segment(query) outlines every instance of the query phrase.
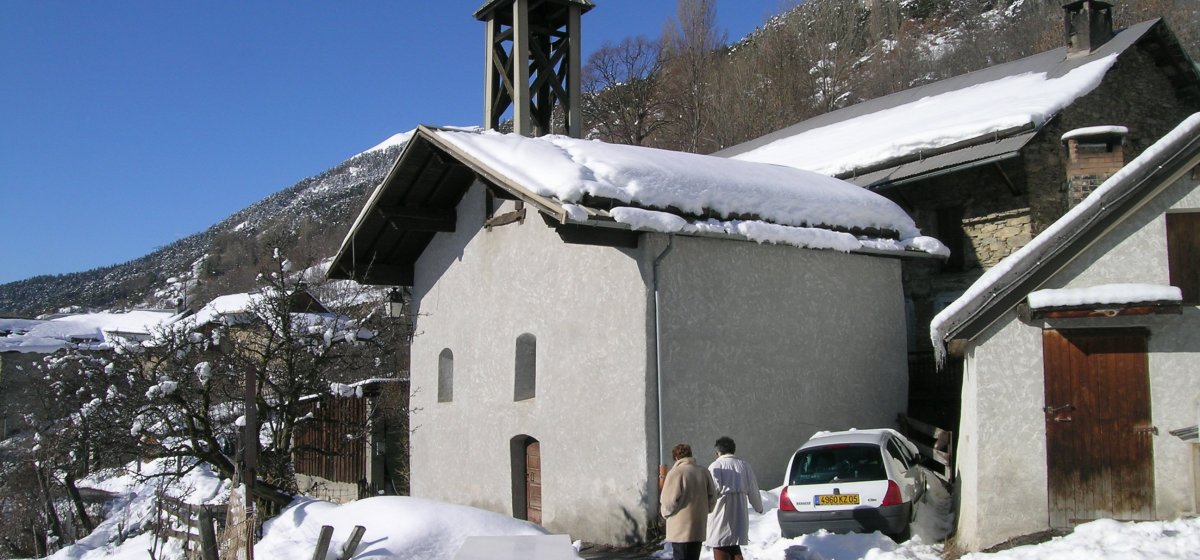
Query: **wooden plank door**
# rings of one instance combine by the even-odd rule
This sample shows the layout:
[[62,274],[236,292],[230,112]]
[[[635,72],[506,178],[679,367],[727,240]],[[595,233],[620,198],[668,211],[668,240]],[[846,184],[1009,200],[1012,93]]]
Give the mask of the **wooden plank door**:
[[526,446],[526,488],[527,520],[538,524],[542,524],[541,476],[540,453],[540,442],[531,439]]
[[1095,519],[1148,520],[1154,517],[1154,495],[1151,417],[1145,331],[1106,329],[1094,330],[1044,331],[1043,342],[1045,386],[1049,516],[1050,527],[1066,528]]

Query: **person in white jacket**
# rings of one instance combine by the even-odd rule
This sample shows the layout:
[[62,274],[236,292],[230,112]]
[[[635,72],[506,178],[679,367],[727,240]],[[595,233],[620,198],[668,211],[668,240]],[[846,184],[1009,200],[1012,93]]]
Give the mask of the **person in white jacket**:
[[747,544],[749,524],[748,505],[761,514],[764,510],[758,485],[751,466],[743,460],[733,455],[736,449],[735,443],[730,437],[722,436],[716,440],[715,448],[718,458],[708,467],[716,486],[718,497],[716,505],[708,519],[706,546],[713,548],[714,560],[743,560],[741,546]]

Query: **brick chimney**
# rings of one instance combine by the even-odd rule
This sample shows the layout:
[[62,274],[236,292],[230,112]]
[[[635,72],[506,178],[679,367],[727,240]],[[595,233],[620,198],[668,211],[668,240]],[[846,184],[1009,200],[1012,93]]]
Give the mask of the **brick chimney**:
[[1127,128],[1119,126],[1098,126],[1073,130],[1063,135],[1062,140],[1067,149],[1067,202],[1068,208],[1074,207],[1125,165],[1123,146],[1123,141],[1128,132]]
[[1110,3],[1100,0],[1074,0],[1063,3],[1065,40],[1068,51],[1068,56],[1090,53],[1104,44],[1113,36],[1112,7]]
[[539,136],[560,132],[578,138],[581,134],[582,119],[581,96],[581,15],[595,7],[591,0],[489,0],[474,13],[475,17],[486,24],[487,59],[485,63],[485,127],[491,129],[498,127],[505,112],[512,108],[513,131],[526,136]]

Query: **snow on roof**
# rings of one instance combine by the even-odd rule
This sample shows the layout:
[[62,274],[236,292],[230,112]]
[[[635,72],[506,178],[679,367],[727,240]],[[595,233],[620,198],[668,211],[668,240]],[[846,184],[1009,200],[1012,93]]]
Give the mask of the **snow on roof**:
[[237,293],[224,295],[215,298],[199,310],[195,316],[196,324],[202,325],[215,322],[220,322],[223,317],[233,316],[252,313],[254,309],[260,305],[264,296],[260,293]]
[[1123,283],[1125,284],[1108,284],[1082,288],[1046,289],[1032,292],[1027,296],[1030,309],[1036,309],[1096,305],[1119,305],[1154,302],[1182,302],[1182,293],[1180,288],[1168,285],[1136,284]]
[[725,218],[751,216],[779,225],[849,229],[878,229],[897,231],[904,240],[920,236],[911,218],[897,205],[883,197],[837,179],[783,166],[768,165],[703,155],[556,136],[532,138],[489,131],[481,133],[439,130],[434,134],[476,160],[539,195],[567,203],[581,203],[586,195],[631,205],[702,217],[712,211]]
[[33,327],[44,322],[43,320],[33,319],[7,318],[0,318],[0,333],[10,333],[23,334]]
[[[265,292],[229,294],[215,298],[196,313],[191,319],[197,327],[217,322],[226,325],[246,324],[261,319],[278,331],[282,330],[280,323],[271,313],[266,300],[270,295]],[[375,334],[372,330],[359,327],[357,322],[346,316],[330,312],[294,311],[290,314],[290,328],[298,332],[306,332],[311,335],[322,335],[328,343],[345,341],[368,340],[374,338]]]
[[1025,246],[1003,259],[974,282],[965,293],[935,316],[930,325],[930,336],[939,360],[944,356],[946,337],[971,319],[973,315],[992,303],[1006,289],[1037,267],[1054,252],[1073,239],[1116,201],[1137,185],[1132,179],[1142,173],[1149,172],[1174,150],[1182,149],[1184,142],[1200,136],[1200,112],[1187,118],[1174,129],[1107,180],[1079,204],[1073,208]]
[[953,145],[961,142],[1026,126],[1038,127],[1076,99],[1096,88],[1118,57],[1115,53],[1076,68],[1060,76],[1052,76],[1047,72],[1030,72],[1007,76],[922,98],[912,102],[800,132],[731,156],[735,159],[789,166],[831,176],[885,162],[903,156]]
[[1124,126],[1093,126],[1091,127],[1085,127],[1072,130],[1062,135],[1061,140],[1064,142],[1073,138],[1101,135],[1117,135],[1124,136],[1128,134],[1128,128]]
[[178,316],[174,311],[154,310],[137,310],[124,313],[101,312],[70,315],[40,322],[30,327],[25,334],[0,338],[0,352],[14,351],[19,352],[51,353],[77,343],[93,344],[95,348],[103,348],[112,343],[117,333],[123,334],[148,335],[157,327],[171,322]]

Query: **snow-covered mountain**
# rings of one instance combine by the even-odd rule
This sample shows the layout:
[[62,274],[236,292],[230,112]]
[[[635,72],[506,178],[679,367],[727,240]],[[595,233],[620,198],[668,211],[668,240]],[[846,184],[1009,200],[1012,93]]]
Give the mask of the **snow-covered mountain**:
[[315,259],[331,256],[368,193],[378,184],[412,133],[401,133],[321,173],[302,180],[239,211],[206,230],[184,238],[128,262],[70,274],[45,275],[0,285],[0,316],[13,315],[32,316],[70,306],[101,309],[141,306],[174,308],[187,290],[210,298],[221,293],[251,289],[255,263],[276,248],[313,254]]

